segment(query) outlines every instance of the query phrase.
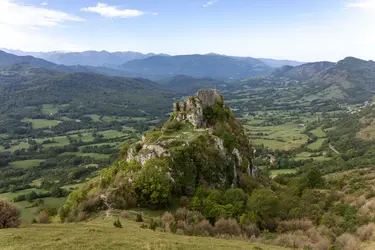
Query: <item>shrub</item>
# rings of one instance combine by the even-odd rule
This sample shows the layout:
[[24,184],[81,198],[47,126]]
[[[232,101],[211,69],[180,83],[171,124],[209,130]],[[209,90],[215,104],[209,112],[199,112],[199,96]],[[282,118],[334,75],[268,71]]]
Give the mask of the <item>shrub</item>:
[[325,250],[329,249],[331,245],[332,245],[330,239],[323,235],[324,234],[329,235],[329,233],[324,231],[327,229],[322,227],[318,229],[315,227],[313,227],[305,231],[305,236],[306,234],[313,243],[314,243],[312,249],[315,250]]
[[88,214],[86,212],[82,212],[82,211],[78,213],[77,220],[80,221],[84,221],[88,218]]
[[335,247],[338,249],[343,250],[359,250],[360,248],[360,241],[354,236],[350,234],[346,233],[337,238],[335,243]]
[[15,228],[19,226],[20,224],[20,218],[19,220],[20,215],[20,211],[13,205],[12,204],[5,200],[0,200],[0,229],[7,228]]
[[227,219],[219,219],[215,224],[215,229],[214,227],[215,234],[224,235],[222,234],[235,235],[240,235],[241,231],[240,227],[237,222],[236,220],[231,219],[225,220]]
[[122,228],[122,225],[120,221],[119,220],[118,218],[113,224],[116,228]]
[[274,244],[285,247],[289,247],[294,249],[298,248],[299,249],[307,247],[310,247],[311,249],[310,243],[308,237],[300,234],[292,233],[288,233],[286,234],[282,234],[278,235],[274,242]]
[[184,208],[178,208],[175,213],[174,218],[175,216],[176,221],[181,221],[179,220],[183,221],[187,219],[188,210],[187,209],[183,207]]
[[143,219],[141,214],[139,213],[137,213],[136,216],[136,222],[143,222]]
[[166,225],[172,222],[173,220],[174,222],[174,218],[173,215],[169,212],[165,212],[163,215],[162,219],[162,223],[165,225]]
[[258,227],[257,228],[256,224],[250,224],[246,225],[242,225],[241,227],[242,233],[249,237],[253,236],[258,237],[260,235],[260,231]]
[[120,214],[120,218],[125,219],[129,218],[129,213],[126,211],[122,211]]
[[277,229],[278,232],[283,233],[291,231],[295,231],[299,230],[306,231],[312,227],[313,225],[313,223],[309,220],[292,220],[288,221],[281,221],[278,226]]
[[49,216],[46,211],[41,211],[37,219],[37,223],[42,224],[49,224],[51,222]]
[[375,223],[370,223],[366,225],[364,225],[362,226],[357,229],[356,234],[362,241],[367,241],[372,240],[373,236],[374,238],[375,228]]
[[176,234],[179,235],[184,235],[185,233],[184,234],[184,230],[181,229],[177,229]]
[[205,218],[200,212],[196,211],[188,211],[186,216],[186,220],[188,224],[197,224],[201,221],[205,219]]
[[208,220],[204,220],[198,223],[198,224],[194,226],[194,235],[201,236],[213,236],[214,234],[214,229],[213,227]]
[[154,231],[155,231],[158,226],[160,226],[160,222],[158,220],[151,218],[149,228],[150,229]]

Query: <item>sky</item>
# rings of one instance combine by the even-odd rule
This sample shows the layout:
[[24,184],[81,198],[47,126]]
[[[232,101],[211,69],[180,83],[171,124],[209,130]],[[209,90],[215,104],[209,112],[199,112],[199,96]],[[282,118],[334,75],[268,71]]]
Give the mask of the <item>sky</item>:
[[0,0],[0,48],[17,49],[25,51],[73,51],[96,50],[119,51],[136,51],[144,53],[196,54],[216,53],[237,56],[247,56],[259,58],[289,59],[303,61],[337,61],[349,56],[357,57],[368,60],[375,60],[375,0],[103,0],[99,1],[85,0]]

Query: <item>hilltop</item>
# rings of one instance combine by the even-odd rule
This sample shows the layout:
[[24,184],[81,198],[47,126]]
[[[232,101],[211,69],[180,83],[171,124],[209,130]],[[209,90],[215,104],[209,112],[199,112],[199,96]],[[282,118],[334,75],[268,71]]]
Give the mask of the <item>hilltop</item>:
[[[64,208],[64,214],[72,216],[80,212],[78,208],[89,199],[97,201],[91,205],[107,210],[105,204],[111,204],[110,207],[123,208],[131,208],[137,204],[150,207],[164,207],[170,205],[172,196],[193,196],[199,185],[203,183],[213,188],[222,188],[226,189],[242,186],[245,178],[254,178],[257,174],[257,170],[253,163],[253,149],[242,128],[229,109],[224,104],[223,96],[214,91],[198,91],[197,95],[188,98],[184,101],[175,103],[171,117],[163,126],[154,129],[145,133],[142,140],[132,145],[126,146],[121,150],[119,159],[113,166],[103,172],[99,178],[94,179],[69,198]],[[98,208],[89,206],[82,211],[86,212]],[[78,195],[80,199],[76,199]]]

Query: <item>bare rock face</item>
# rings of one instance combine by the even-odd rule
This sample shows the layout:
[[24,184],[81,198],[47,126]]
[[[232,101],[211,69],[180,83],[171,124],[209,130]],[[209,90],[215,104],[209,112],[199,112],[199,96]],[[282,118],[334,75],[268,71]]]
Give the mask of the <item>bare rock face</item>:
[[181,121],[187,121],[191,123],[195,128],[203,128],[207,126],[207,122],[204,118],[204,109],[207,107],[212,107],[217,104],[223,106],[224,102],[223,103],[223,98],[218,92],[211,90],[201,90],[197,92],[196,96],[188,98],[186,101],[174,103],[174,107],[175,119],[180,122]]
[[199,90],[196,95],[197,97],[201,102],[204,107],[211,106],[215,106],[213,105],[218,104],[223,105],[224,103],[223,97],[217,92],[216,91],[208,90]]

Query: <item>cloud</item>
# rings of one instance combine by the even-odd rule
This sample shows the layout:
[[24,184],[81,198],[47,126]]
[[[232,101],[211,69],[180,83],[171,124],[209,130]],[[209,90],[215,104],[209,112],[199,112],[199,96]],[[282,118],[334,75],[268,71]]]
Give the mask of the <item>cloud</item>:
[[60,11],[44,8],[46,7],[37,7],[26,5],[18,4],[10,0],[0,0],[0,25],[16,28],[20,28],[37,29],[43,27],[50,27],[62,25],[63,23],[72,21],[76,22],[85,21],[82,18]]
[[362,1],[352,2],[347,4],[347,8],[353,8],[370,9],[375,9],[375,0],[360,0]]
[[132,18],[144,15],[146,13],[139,10],[129,9],[119,9],[118,7],[114,6],[110,6],[106,4],[98,2],[96,6],[82,8],[81,11],[86,12],[98,13],[99,14],[104,17],[112,18],[116,17],[123,18]]
[[209,1],[202,6],[204,7],[208,7],[216,3],[218,0],[212,0],[210,1]]
[[39,5],[45,6],[48,6],[48,2],[43,2]]

